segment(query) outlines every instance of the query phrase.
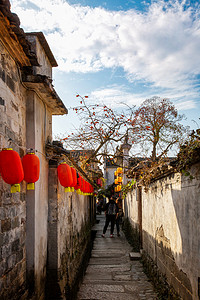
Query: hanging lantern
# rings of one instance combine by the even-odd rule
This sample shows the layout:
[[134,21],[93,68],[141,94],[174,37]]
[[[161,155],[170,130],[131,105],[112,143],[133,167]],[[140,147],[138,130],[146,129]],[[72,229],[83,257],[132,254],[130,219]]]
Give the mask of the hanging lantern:
[[118,179],[115,179],[114,182],[117,186],[118,183]]
[[116,175],[118,174],[116,170],[114,173],[114,176],[118,176]]
[[36,153],[28,153],[22,158],[22,162],[24,173],[24,179],[27,183],[27,190],[34,190],[35,186],[35,182],[38,181],[40,172],[40,162],[39,158],[34,154]]
[[81,194],[84,195],[85,191],[85,182],[84,178],[80,179],[82,180],[81,190]]
[[122,168],[118,167],[120,168],[117,168],[117,174],[119,174],[123,172]]
[[77,173],[75,169],[76,168],[71,167],[72,176],[73,180],[73,182],[71,186],[71,191],[73,192],[75,187],[77,184]]
[[86,196],[88,193],[88,183],[89,182],[85,181],[85,185],[84,192]]
[[85,194],[86,190],[86,183],[85,179],[82,178],[82,189],[81,189],[83,196]]
[[90,193],[90,183],[86,181],[86,195],[89,195]]
[[77,194],[80,194],[81,192],[81,177],[79,173],[77,173],[77,183],[74,188],[76,190]]
[[121,185],[117,185],[117,186],[116,189],[117,187],[117,192],[121,191]]
[[118,183],[122,183],[122,177],[118,176]]
[[92,186],[89,182],[88,184],[88,188],[89,192],[88,191],[89,195],[92,195]]
[[19,183],[23,180],[24,176],[24,173],[21,160],[19,154],[11,148],[4,148],[0,153],[0,168],[1,174],[3,179],[6,183],[11,185],[11,193],[20,192],[20,187]]
[[71,169],[69,165],[65,162],[62,163],[57,167],[58,177],[61,185],[65,187],[65,192],[69,192],[71,190],[69,190],[71,186],[73,183],[73,179]]

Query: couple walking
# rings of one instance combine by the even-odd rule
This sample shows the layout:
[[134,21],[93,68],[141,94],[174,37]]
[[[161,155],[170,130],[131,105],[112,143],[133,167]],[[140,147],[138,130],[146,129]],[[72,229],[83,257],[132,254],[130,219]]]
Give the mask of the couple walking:
[[[120,220],[119,210],[121,210],[121,206],[118,199],[116,204],[114,196],[112,196],[109,198],[109,202],[106,204],[105,208],[105,212],[106,218],[105,225],[103,229],[103,232],[102,237],[104,237],[109,224],[110,222],[111,224],[110,237],[113,237],[114,227],[116,222],[117,234],[117,236],[120,236],[120,230],[119,226]],[[119,207],[120,205],[120,209]]]

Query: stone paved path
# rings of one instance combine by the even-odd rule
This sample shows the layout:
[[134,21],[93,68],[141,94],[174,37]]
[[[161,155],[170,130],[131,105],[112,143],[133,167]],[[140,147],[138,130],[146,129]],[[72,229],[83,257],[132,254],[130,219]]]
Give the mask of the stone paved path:
[[104,215],[98,215],[96,219],[101,221],[92,228],[97,231],[91,258],[89,262],[83,282],[78,293],[77,300],[89,299],[92,300],[98,299],[121,300],[138,300],[143,299],[150,300],[157,299],[156,293],[154,292],[153,287],[144,273],[142,265],[139,260],[135,261],[130,260],[129,255],[131,251],[131,247],[128,243],[123,233],[118,237],[110,238],[110,229],[109,227],[104,238],[101,237],[102,231],[104,225],[105,219]]

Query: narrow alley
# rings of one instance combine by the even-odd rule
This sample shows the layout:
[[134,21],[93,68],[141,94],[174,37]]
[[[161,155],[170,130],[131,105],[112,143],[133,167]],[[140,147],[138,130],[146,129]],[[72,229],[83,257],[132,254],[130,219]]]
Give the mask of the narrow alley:
[[114,238],[110,238],[109,227],[106,233],[104,239],[101,235],[105,220],[104,215],[97,215],[97,223],[93,229],[97,231],[91,256],[87,270],[78,294],[77,300],[88,299],[97,299],[134,300],[144,299],[148,300],[157,299],[156,293],[154,292],[153,287],[144,273],[142,265],[139,260],[139,252],[136,256],[135,260],[130,260],[131,247],[128,243],[122,231],[119,238],[114,234]]

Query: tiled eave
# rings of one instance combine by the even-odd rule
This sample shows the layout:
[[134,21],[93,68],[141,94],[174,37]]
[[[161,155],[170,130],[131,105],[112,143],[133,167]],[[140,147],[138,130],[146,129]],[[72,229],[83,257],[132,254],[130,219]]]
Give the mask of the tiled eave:
[[68,113],[67,109],[60,98],[57,94],[51,82],[52,80],[47,77],[48,76],[40,75],[26,75],[24,74],[22,78],[23,79],[23,83],[25,87],[32,90],[45,102],[48,107],[52,111],[52,115],[63,115]]
[[45,52],[50,62],[52,67],[57,67],[58,65],[50,48],[43,33],[41,32],[30,32],[25,34],[27,35],[25,36],[37,36],[37,37]]
[[30,44],[27,40],[24,32],[22,28],[20,28],[20,22],[18,16],[10,11],[10,5],[9,1],[3,0],[5,1],[0,1],[0,38],[4,46],[13,58],[18,64],[21,67],[34,65],[39,66],[36,55],[31,50]]
[[80,174],[82,177],[95,187],[97,187],[97,186],[93,181],[93,179],[89,178],[87,174],[78,164],[70,155],[70,151],[64,149],[61,143],[57,141],[54,141],[53,144],[49,144],[51,143],[46,144],[46,150],[47,156],[55,158],[57,158],[58,160],[59,156],[62,161],[64,157],[66,158],[68,164],[73,166]]

